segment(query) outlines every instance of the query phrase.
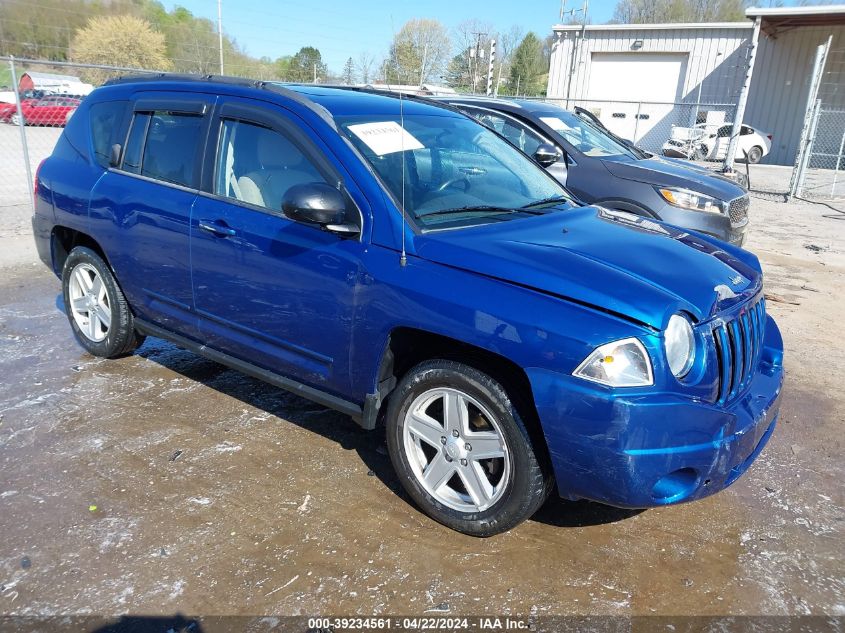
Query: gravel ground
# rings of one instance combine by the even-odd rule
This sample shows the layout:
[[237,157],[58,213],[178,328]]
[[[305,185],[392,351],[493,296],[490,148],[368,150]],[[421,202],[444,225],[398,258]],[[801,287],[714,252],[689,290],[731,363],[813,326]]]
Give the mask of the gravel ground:
[[[786,204],[774,194],[754,193],[748,246],[764,261],[770,313],[779,321],[785,339],[787,379],[779,428],[755,465],[730,489],[699,502],[637,513],[552,499],[535,518],[507,534],[484,540],[462,536],[432,522],[408,503],[391,471],[382,436],[361,431],[347,418],[151,338],[134,356],[115,361],[92,359],[75,344],[59,304],[60,283],[34,258],[27,207],[4,208],[0,217],[0,596],[0,614],[380,614],[607,614],[612,615],[845,614],[845,592],[842,428],[845,421],[845,344],[840,329],[845,308],[845,216],[842,208],[802,202]],[[783,169],[756,167],[753,184],[764,191],[782,190]]]

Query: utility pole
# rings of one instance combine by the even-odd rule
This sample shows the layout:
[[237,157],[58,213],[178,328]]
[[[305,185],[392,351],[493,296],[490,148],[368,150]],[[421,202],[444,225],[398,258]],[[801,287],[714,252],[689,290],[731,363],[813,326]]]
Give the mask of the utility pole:
[[561,11],[561,21],[563,21],[563,16],[567,14],[574,16],[578,11],[582,11],[582,17],[580,37],[573,37],[570,53],[570,69],[567,81],[566,100],[566,107],[569,107],[571,94],[572,80],[576,67],[579,50],[585,37],[588,14],[588,0],[584,0],[582,8],[565,11],[565,0],[562,0]]
[[317,82],[317,64],[318,63],[314,62],[313,67],[313,83],[316,84]]
[[219,54],[219,65],[220,75],[224,74],[223,45],[222,15],[222,0],[217,0],[217,8],[218,18],[217,22],[218,32]]
[[482,35],[487,35],[478,31],[471,34],[476,36],[476,43],[475,47],[470,49],[472,91],[475,95],[477,88],[478,78],[478,60],[483,58],[483,50],[481,47],[481,43]]

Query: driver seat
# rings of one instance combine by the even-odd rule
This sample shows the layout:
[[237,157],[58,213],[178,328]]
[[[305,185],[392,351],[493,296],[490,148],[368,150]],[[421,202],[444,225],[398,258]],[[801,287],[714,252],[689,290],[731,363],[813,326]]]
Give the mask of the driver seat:
[[241,199],[252,204],[275,210],[281,209],[281,203],[288,189],[295,185],[314,181],[323,182],[324,178],[318,172],[304,157],[301,151],[286,138],[279,134],[268,130],[262,130],[257,139],[256,150],[259,168],[245,174],[237,179]]

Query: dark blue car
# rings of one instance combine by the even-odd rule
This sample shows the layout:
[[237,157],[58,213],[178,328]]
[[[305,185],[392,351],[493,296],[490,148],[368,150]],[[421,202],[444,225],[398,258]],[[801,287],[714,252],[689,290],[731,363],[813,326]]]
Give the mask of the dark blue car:
[[439,102],[451,104],[500,133],[524,152],[532,156],[582,201],[625,211],[697,231],[741,246],[747,236],[749,200],[748,192],[736,182],[723,175],[683,160],[656,156],[640,149],[608,132],[597,118],[586,110],[571,112],[545,101],[462,96],[437,98]]
[[393,96],[311,86],[290,87],[228,79],[161,76],[119,80],[94,92],[79,109],[37,174],[34,227],[39,256],[62,279],[64,306],[76,339],[89,353],[106,358],[128,354],[148,336],[159,337],[350,415],[364,428],[385,432],[390,456],[404,488],[426,513],[454,529],[483,537],[506,530],[534,514],[555,486],[562,497],[640,508],[698,499],[728,486],[748,468],[773,433],[782,383],[782,342],[778,328],[765,309],[761,268],[755,255],[717,240],[602,207],[577,207],[552,177],[495,133],[453,109]]

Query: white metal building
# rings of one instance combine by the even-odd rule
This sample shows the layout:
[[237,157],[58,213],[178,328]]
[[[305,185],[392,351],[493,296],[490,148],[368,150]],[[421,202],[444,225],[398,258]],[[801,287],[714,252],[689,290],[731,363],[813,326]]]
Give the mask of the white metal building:
[[[748,17],[755,22],[686,24],[555,26],[547,98],[564,99],[564,105],[581,105],[594,111],[606,125],[623,137],[630,138],[649,149],[656,149],[669,136],[673,125],[684,126],[707,122],[733,122],[748,69],[755,37],[760,34],[743,123],[774,134],[772,151],[764,161],[779,164],[793,164],[804,120],[816,47],[832,37],[833,49],[845,49],[845,5],[747,10]],[[845,75],[827,74],[834,100],[845,99]]]
[[566,100],[567,105],[581,105],[591,110],[616,133],[649,148],[659,148],[669,135],[672,125],[688,126],[700,122],[722,123],[731,121],[747,65],[748,46],[752,32],[752,24],[743,23],[619,25],[555,26],[547,96]]

